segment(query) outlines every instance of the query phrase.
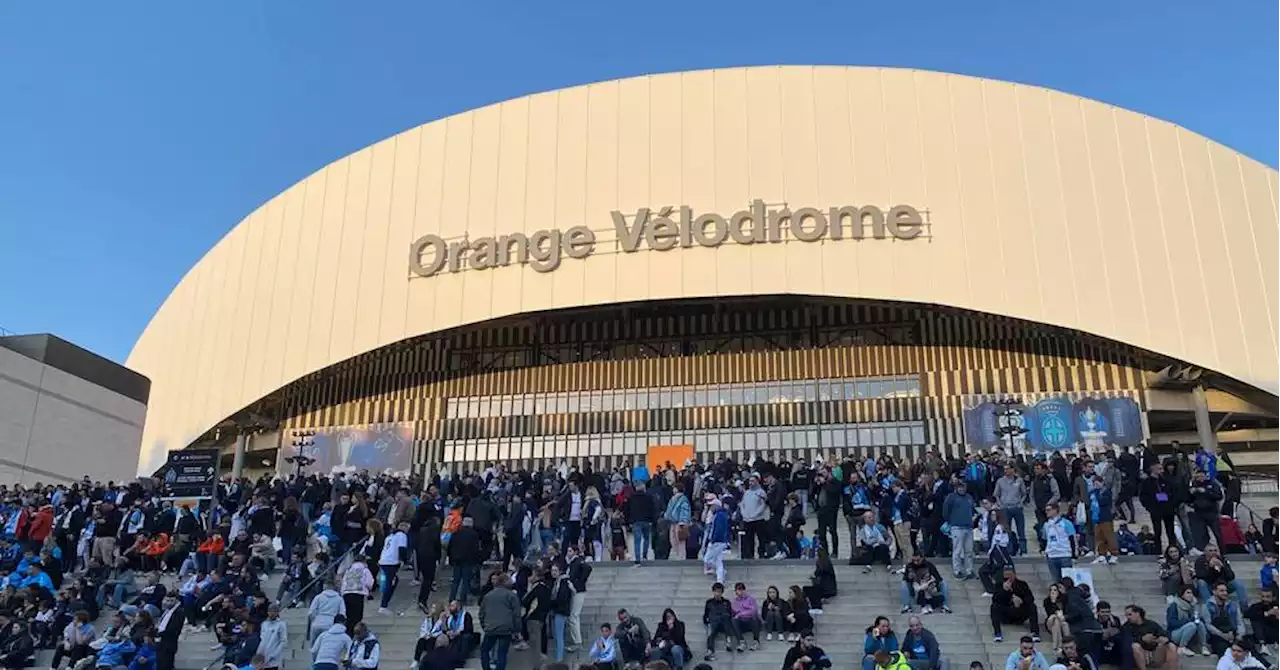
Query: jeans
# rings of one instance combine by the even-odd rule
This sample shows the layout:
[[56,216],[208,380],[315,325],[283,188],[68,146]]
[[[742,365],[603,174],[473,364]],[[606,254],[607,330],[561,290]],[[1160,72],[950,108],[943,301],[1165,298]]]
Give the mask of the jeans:
[[1180,647],[1189,647],[1191,642],[1198,637],[1202,646],[1207,646],[1208,636],[1208,632],[1204,623],[1199,621],[1191,621],[1174,630],[1169,631],[1169,639]]
[[960,577],[974,573],[973,529],[968,527],[950,529],[950,536],[952,544],[952,565],[954,576]]
[[328,663],[316,663],[311,666],[313,670],[339,670],[338,664]]
[[303,502],[301,505],[301,511],[304,518],[309,525],[313,521],[312,516],[314,508],[314,503]]
[[[899,589],[900,603],[901,607],[911,607],[915,605],[915,599],[910,587],[906,582],[902,582]],[[944,579],[939,586],[939,593],[942,598],[942,606],[949,606],[949,589],[948,584]]]
[[707,634],[707,647],[708,653],[714,653],[715,649],[715,640],[718,634],[722,633],[725,637],[727,650],[735,642],[740,643],[744,640],[731,620],[722,618],[713,620],[706,626]]
[[472,580],[478,575],[479,567],[475,565],[454,565],[453,574],[449,598],[450,601],[459,600],[465,607]]
[[1073,567],[1073,563],[1071,557],[1062,557],[1060,558],[1050,557],[1046,558],[1050,574],[1054,582],[1059,582],[1062,578],[1062,570]]
[[728,543],[712,543],[708,545],[703,558],[704,569],[714,569],[717,581],[721,583],[725,583],[726,573],[724,562],[724,555],[728,549]]
[[677,644],[667,648],[653,647],[651,655],[654,660],[662,660],[666,661],[676,670],[680,670],[684,667],[687,657],[687,653],[685,649]]
[[581,630],[581,614],[585,601],[586,593],[574,593],[572,597],[570,608],[570,613],[567,619],[567,634],[570,645],[576,647],[582,645],[583,641]]
[[[480,648],[480,661],[482,670],[506,670],[511,641],[511,635],[495,635],[485,633]],[[496,661],[495,665],[490,665],[490,654],[496,649]]]
[[652,527],[651,522],[639,521],[632,524],[633,546],[634,560],[638,562],[647,558],[651,544],[651,539]]
[[551,617],[551,631],[554,642],[554,660],[558,662],[563,661],[565,653],[565,635],[567,615],[553,614]]
[[1023,507],[1016,507],[1002,508],[1002,510],[1016,534],[1019,546],[1016,553],[1025,554],[1027,551],[1026,523]]
[[758,615],[748,619],[733,618],[733,623],[738,639],[742,640],[747,632],[751,632],[753,636],[753,640],[758,643],[762,623]]
[[390,602],[398,584],[398,575],[400,565],[379,565],[386,585],[382,592],[381,597],[380,607],[384,609],[387,608]]

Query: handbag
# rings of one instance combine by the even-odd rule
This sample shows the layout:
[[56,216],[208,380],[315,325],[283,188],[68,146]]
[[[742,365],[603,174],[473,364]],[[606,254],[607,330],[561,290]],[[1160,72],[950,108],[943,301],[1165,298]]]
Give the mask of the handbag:
[[1087,511],[1084,502],[1078,502],[1076,506],[1075,517],[1075,521],[1077,525],[1086,525],[1088,521]]
[[689,529],[688,524],[678,524],[676,532],[676,536],[679,541],[684,542],[688,540],[689,536]]

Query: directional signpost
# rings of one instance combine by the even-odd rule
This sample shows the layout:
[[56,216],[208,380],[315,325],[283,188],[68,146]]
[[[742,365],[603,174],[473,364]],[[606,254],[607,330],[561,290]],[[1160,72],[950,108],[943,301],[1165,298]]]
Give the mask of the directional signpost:
[[193,498],[200,499],[213,498],[217,481],[217,473],[220,451],[216,449],[189,449],[169,452],[163,479],[165,488],[172,498]]

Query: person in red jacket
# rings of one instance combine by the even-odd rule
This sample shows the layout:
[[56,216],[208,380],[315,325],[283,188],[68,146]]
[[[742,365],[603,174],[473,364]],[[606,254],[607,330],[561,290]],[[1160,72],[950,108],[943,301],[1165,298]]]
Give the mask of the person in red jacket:
[[52,506],[48,505],[44,505],[31,519],[28,531],[28,539],[34,544],[42,544],[52,531],[53,521],[54,515]]

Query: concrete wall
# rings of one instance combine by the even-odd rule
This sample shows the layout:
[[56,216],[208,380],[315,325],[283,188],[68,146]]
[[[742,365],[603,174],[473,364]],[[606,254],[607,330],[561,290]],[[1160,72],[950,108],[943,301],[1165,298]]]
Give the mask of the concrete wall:
[[[653,75],[546,92],[466,112],[403,132],[328,165],[258,208],[224,237],[177,285],[138,340],[127,364],[153,381],[141,469],[149,470],[218,422],[276,389],[327,366],[400,340],[519,313],[632,301],[759,294],[832,296],[943,305],[1077,329],[1219,372],[1275,395],[1277,391],[1278,172],[1184,128],[1112,106],[1043,88],[940,73],[882,68],[783,66]],[[520,265],[410,279],[408,257],[410,241],[429,233],[452,239],[581,226],[610,229],[611,212],[688,205],[697,213],[733,213],[755,200],[790,208],[906,204],[928,211],[929,234],[919,239],[677,247],[668,251],[615,253],[610,238],[599,241],[597,253],[544,274]]]
[[51,483],[78,480],[84,475],[105,481],[131,478],[135,475],[146,409],[146,405],[0,346],[0,483],[11,484]]

